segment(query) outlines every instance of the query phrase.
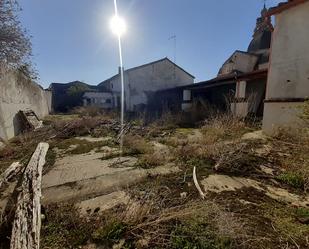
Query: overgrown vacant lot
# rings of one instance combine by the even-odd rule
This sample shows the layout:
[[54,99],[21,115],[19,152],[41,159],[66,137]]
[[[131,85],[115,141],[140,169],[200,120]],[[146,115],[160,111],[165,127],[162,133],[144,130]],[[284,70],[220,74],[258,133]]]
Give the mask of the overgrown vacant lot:
[[[138,120],[126,125],[123,152],[119,152],[119,124],[113,117],[95,116],[60,115],[47,118],[43,129],[14,138],[0,153],[1,172],[15,160],[26,164],[39,141],[46,141],[50,143],[43,179],[43,215],[41,241],[41,248],[184,248],[188,249],[211,248],[309,248],[309,240],[309,137],[307,131],[298,131],[293,134],[283,130],[273,137],[267,137],[260,132],[258,125],[248,124],[229,115],[217,115],[200,124],[198,128],[184,128],[173,119],[156,122],[145,126]],[[1,243],[7,244],[10,233],[10,214],[12,205],[2,211]],[[193,180],[193,170],[195,166],[197,174],[197,179],[203,193],[199,193]]]

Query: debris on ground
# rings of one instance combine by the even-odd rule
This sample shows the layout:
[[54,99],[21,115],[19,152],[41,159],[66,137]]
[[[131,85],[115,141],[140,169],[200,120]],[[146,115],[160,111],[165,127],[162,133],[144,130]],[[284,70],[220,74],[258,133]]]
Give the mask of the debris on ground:
[[33,110],[21,110],[18,112],[21,124],[22,130],[25,131],[35,130],[40,128],[43,126],[43,122],[41,121]]

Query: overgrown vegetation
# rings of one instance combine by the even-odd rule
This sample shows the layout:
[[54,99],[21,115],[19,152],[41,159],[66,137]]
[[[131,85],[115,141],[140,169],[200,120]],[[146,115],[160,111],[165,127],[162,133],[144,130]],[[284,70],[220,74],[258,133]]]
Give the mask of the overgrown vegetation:
[[85,244],[91,236],[94,226],[84,218],[80,218],[79,214],[74,206],[70,204],[66,205],[60,205],[50,206],[46,207],[45,212],[45,218],[42,223],[42,231],[41,248],[53,248],[57,249],[64,248],[76,248],[81,245]]
[[251,130],[242,119],[240,119],[231,114],[216,114],[215,116],[211,116],[210,119],[206,120],[204,125],[202,126],[201,130],[204,136],[204,143],[212,144],[221,140],[227,140],[240,137],[245,133]]
[[[305,132],[293,134],[286,130],[279,130],[274,137],[251,139],[242,139],[243,134],[255,130],[257,126],[253,126],[230,115],[214,114],[213,119],[197,124],[201,128],[190,128],[180,125],[153,123],[145,127],[143,122],[135,121],[126,129],[123,156],[133,156],[138,158],[137,168],[153,168],[171,163],[181,168],[180,172],[162,176],[149,175],[145,180],[125,189],[130,198],[130,202],[99,214],[95,213],[83,218],[72,204],[67,204],[45,207],[44,212],[45,217],[42,228],[42,248],[80,248],[94,244],[104,248],[112,248],[115,244],[122,248],[158,248],[171,249],[182,248],[193,249],[216,248],[220,249],[249,248],[308,248],[308,242],[308,208],[293,207],[289,204],[275,201],[260,191],[251,188],[217,194],[207,193],[205,201],[201,199],[192,181],[192,168],[197,168],[199,182],[210,174],[221,174],[245,177],[256,180],[266,184],[289,189],[292,193],[304,195],[308,189],[308,171],[309,139]],[[46,137],[52,148],[63,149],[67,154],[86,153],[92,150],[97,150],[104,145],[117,148],[119,141],[119,123],[107,115],[93,115],[82,110],[81,113],[47,118],[45,128],[13,139],[5,149],[0,152],[0,157],[7,162],[22,158],[27,161],[31,154],[29,148],[34,149],[39,140]],[[111,141],[91,142],[74,138],[80,136],[111,137]],[[56,160],[55,152],[49,152],[46,160],[49,169]],[[104,160],[121,155],[117,150],[101,158]],[[263,173],[261,166],[268,168],[272,173]]]

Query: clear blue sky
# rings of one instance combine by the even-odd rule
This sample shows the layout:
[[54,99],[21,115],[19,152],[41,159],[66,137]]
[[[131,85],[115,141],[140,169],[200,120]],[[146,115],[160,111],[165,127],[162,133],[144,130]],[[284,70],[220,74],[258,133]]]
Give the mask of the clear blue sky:
[[[153,61],[167,56],[173,60],[173,42],[168,40],[171,35],[177,35],[177,63],[196,77],[196,82],[214,77],[217,73],[219,68],[234,50],[246,50],[251,39],[256,20],[263,5],[263,0],[118,0],[120,14],[126,19],[128,28],[127,32],[123,38],[124,67],[129,68]],[[109,27],[109,21],[113,14],[113,0],[19,0],[22,7],[21,18],[22,24],[27,28],[32,36],[34,60],[40,75],[40,82],[45,88],[52,82],[66,82],[79,80],[92,84],[96,84],[117,73],[118,61],[117,42]],[[279,0],[268,0],[267,5],[272,6],[278,4]]]

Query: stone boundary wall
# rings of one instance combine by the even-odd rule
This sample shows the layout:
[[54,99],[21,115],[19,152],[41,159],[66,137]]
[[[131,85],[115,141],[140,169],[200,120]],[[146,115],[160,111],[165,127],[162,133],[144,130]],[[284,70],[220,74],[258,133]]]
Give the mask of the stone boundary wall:
[[50,113],[51,109],[51,92],[43,89],[42,87],[25,76],[22,72],[9,70],[5,72],[2,71],[0,75],[0,138],[6,140],[12,138],[20,133],[20,125],[17,113],[21,110],[31,109],[37,114],[39,118],[42,118]]

